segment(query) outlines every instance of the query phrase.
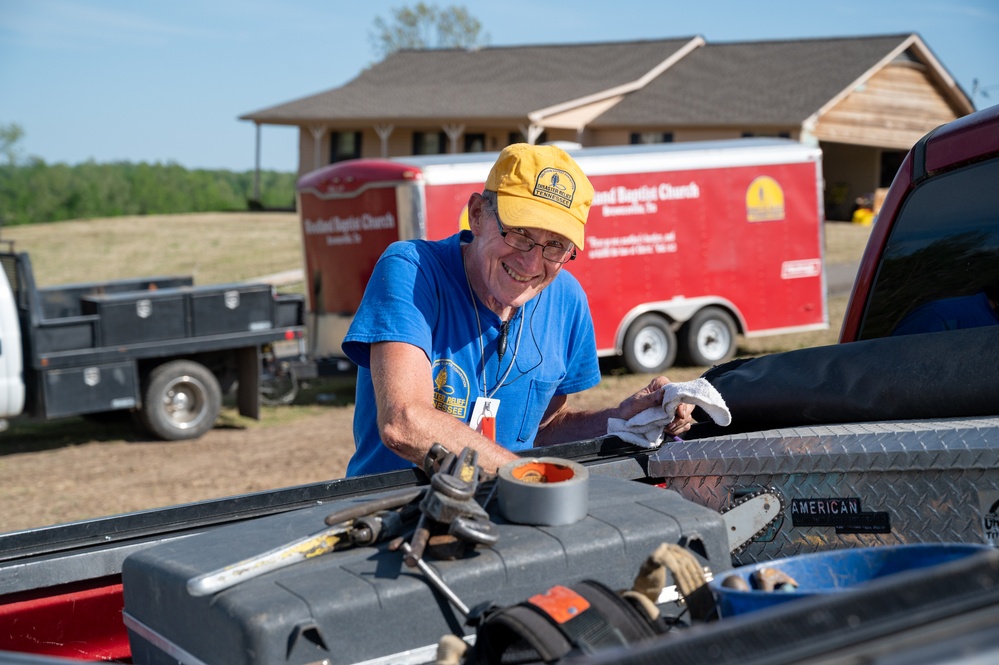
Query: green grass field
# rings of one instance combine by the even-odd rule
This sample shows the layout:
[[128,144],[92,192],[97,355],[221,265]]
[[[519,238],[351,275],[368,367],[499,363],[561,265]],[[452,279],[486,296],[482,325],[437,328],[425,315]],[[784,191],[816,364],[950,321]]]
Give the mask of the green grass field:
[[193,275],[196,284],[213,284],[242,281],[302,267],[302,250],[298,219],[296,213],[201,213],[197,214],[113,218],[71,221],[4,228],[0,233],[0,239],[14,242],[15,250],[29,252],[39,286],[98,281],[140,276]]

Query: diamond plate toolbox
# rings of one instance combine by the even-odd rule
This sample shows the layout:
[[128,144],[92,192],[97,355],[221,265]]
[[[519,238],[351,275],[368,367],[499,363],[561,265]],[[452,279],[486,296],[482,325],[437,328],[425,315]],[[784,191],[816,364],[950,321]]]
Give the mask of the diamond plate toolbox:
[[999,544],[999,417],[906,421],[801,427],[729,435],[666,444],[649,459],[648,476],[664,479],[664,485],[690,500],[721,511],[743,496],[766,486],[778,489],[784,496],[783,516],[738,555],[741,564],[836,548],[931,542],[957,542]]

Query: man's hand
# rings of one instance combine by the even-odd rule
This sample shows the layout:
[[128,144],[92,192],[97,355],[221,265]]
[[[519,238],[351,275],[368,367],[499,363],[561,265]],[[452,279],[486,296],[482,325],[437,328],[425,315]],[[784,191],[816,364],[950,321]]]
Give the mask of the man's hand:
[[[627,420],[650,408],[662,408],[664,398],[663,387],[671,382],[665,376],[658,376],[645,387],[624,400],[618,406],[596,410],[582,410],[569,408],[566,395],[557,395],[553,398],[543,419],[534,446],[538,447],[602,436],[607,433],[608,418]],[[674,419],[666,426],[665,431],[671,436],[676,436],[689,430],[694,421],[691,415],[694,409],[693,405],[681,404],[677,409]]]
[[[617,409],[620,415],[614,416],[624,420],[628,420],[646,409],[655,407],[662,408],[664,398],[663,391],[664,386],[670,383],[669,379],[663,375],[652,380],[647,386],[621,402]],[[694,406],[690,404],[680,404],[676,410],[675,417],[665,428],[666,433],[672,436],[676,436],[689,430],[694,421],[692,417]]]

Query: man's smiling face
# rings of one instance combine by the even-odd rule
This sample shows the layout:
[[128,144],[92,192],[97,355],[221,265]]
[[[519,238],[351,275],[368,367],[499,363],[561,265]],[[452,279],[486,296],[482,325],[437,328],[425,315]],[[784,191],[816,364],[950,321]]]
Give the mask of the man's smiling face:
[[[469,207],[470,225],[476,237],[471,249],[476,259],[468,262],[469,276],[479,295],[488,306],[500,315],[503,308],[518,308],[536,296],[553,281],[563,265],[542,257],[543,246],[553,243],[570,249],[572,245],[564,236],[538,229],[513,229],[503,226],[493,205],[480,195],[475,195]],[[537,244],[530,250],[523,251],[509,245],[500,230],[510,233],[516,231],[521,232]]]

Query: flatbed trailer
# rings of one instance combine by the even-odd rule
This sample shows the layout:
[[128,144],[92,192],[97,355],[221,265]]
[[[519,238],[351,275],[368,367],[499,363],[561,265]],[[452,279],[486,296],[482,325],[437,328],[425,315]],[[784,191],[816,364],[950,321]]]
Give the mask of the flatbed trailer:
[[191,277],[162,276],[37,288],[29,256],[25,253],[0,253],[0,324],[5,334],[0,356],[0,418],[23,416],[46,420],[71,416],[134,412],[148,432],[167,440],[197,438],[214,426],[224,393],[235,383],[240,414],[259,418],[261,377],[264,359],[271,359],[274,344],[292,342],[299,354],[304,353],[304,316],[302,296],[277,294],[271,285],[246,283],[194,286]]

